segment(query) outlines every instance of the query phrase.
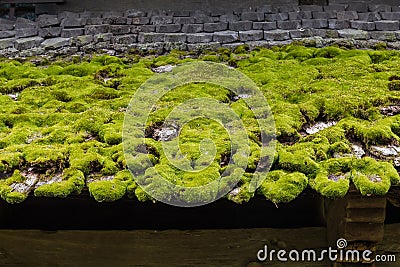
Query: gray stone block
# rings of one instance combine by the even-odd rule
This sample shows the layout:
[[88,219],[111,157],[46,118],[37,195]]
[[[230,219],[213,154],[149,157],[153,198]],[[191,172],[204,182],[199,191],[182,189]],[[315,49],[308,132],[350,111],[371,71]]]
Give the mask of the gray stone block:
[[276,19],[277,21],[281,21],[288,20],[289,18],[288,13],[277,13],[276,15]]
[[104,18],[103,21],[104,24],[118,25],[122,25],[127,24],[128,20],[126,17],[107,17],[109,18]]
[[11,48],[14,46],[15,39],[13,38],[9,38],[5,39],[0,39],[0,49],[4,49]]
[[80,13],[79,14],[79,18],[87,18],[85,19],[92,18],[100,18],[102,17],[102,13],[100,12],[85,11]]
[[84,28],[73,28],[71,29],[63,29],[61,32],[61,37],[65,38],[76,37],[74,36],[84,35]]
[[199,43],[193,44],[195,43],[187,44],[187,47],[188,51],[192,51],[201,52],[206,50],[215,51],[221,47],[221,45],[220,43],[212,42],[208,42],[204,43]]
[[148,17],[138,17],[136,18],[132,18],[131,24],[134,25],[142,25],[149,24],[150,22],[150,18]]
[[111,33],[101,33],[93,36],[93,40],[95,43],[102,42],[107,42],[111,41],[111,40],[113,36],[113,34]]
[[39,31],[39,36],[45,38],[49,38],[58,37],[62,34],[61,33],[62,28],[60,27],[49,27],[47,28],[40,28]]
[[347,4],[329,4],[331,5],[323,6],[323,10],[326,12],[333,11],[345,11],[347,7]]
[[18,38],[30,37],[38,35],[38,28],[20,28],[15,30],[15,37]]
[[[155,32],[155,27],[157,26],[151,25],[141,25],[143,26],[138,26],[139,31],[137,32],[147,32],[145,33]],[[134,32],[132,27],[131,31],[132,33]]]
[[109,28],[109,32],[110,32],[115,35],[122,35],[127,34],[131,32],[131,26],[129,25],[110,25]]
[[244,31],[251,30],[252,28],[253,22],[249,21],[237,21],[239,22],[235,22],[229,23],[229,30],[236,31]]
[[[190,11],[188,10],[176,10],[174,11],[173,12],[173,16],[176,17],[190,17]],[[217,11],[215,10],[214,10],[215,12]],[[216,16],[218,16],[217,14]]]
[[165,34],[161,33],[139,33],[138,40],[141,43],[147,43],[164,42],[165,40]]
[[86,21],[86,25],[98,25],[103,24],[103,19],[101,18],[87,18]]
[[369,4],[368,6],[368,10],[371,12],[391,12],[391,7],[390,5],[374,4]]
[[209,33],[195,33],[193,34],[187,34],[187,42],[190,43],[207,43],[212,42],[213,38],[213,34]]
[[165,42],[169,42],[176,43],[180,42],[181,43],[185,43],[187,39],[187,35],[184,33],[166,33],[165,36]]
[[350,28],[350,21],[348,20],[343,20],[331,19],[329,20],[328,21],[328,28],[331,29],[337,30]]
[[289,33],[291,38],[302,38],[311,37],[315,35],[315,30],[313,29],[297,29],[295,30],[290,30]]
[[383,31],[395,31],[399,30],[399,21],[395,21],[383,20],[381,21],[377,21],[375,22],[376,30]]
[[316,28],[314,29],[328,28],[328,20],[326,19],[312,19],[310,20],[302,20],[302,27],[305,28]]
[[14,28],[14,23],[13,21],[1,18],[0,19],[0,31],[2,31],[13,30]]
[[300,9],[298,5],[288,4],[290,5],[284,5],[278,6],[278,9],[280,13],[294,12],[299,11],[300,11]]
[[171,24],[173,21],[173,17],[171,16],[154,16],[152,17],[151,18],[151,19],[150,23],[154,25],[158,25]]
[[124,15],[122,11],[106,11],[105,13],[104,11],[102,17],[105,18],[121,17],[125,16]]
[[205,23],[204,26],[204,31],[207,32],[211,32],[224,31],[228,29],[228,23],[226,22],[219,22],[215,23]]
[[310,11],[300,11],[298,12],[290,12],[288,13],[289,17],[289,20],[296,20],[307,19],[311,19],[312,17],[312,12]]
[[135,34],[131,34],[127,35],[112,36],[111,41],[113,44],[123,44],[128,45],[132,44],[137,43],[137,35]]
[[256,30],[270,30],[277,29],[277,23],[275,22],[254,22],[253,25],[253,29]]
[[323,6],[319,5],[301,5],[300,8],[303,11],[312,11],[312,12],[316,11],[318,12],[323,11]]
[[229,22],[227,23],[239,21],[240,17],[238,15],[234,14],[228,14],[220,16],[220,22]]
[[351,11],[362,12],[360,13],[368,12],[368,4],[365,2],[349,2],[346,10]]
[[210,23],[214,22],[214,20],[211,16],[205,15],[196,15],[194,16],[195,22],[196,23]]
[[339,37],[343,38],[361,40],[365,40],[369,39],[369,35],[367,31],[358,30],[352,29],[344,29],[342,30],[338,30]]
[[317,19],[333,19],[337,17],[337,13],[333,11],[328,11],[326,12],[313,12],[312,14],[312,18]]
[[79,36],[71,38],[71,44],[75,46],[82,46],[90,44],[94,40],[94,36],[92,35],[83,35]]
[[400,5],[395,5],[397,6],[391,6],[391,11],[394,12],[400,12]]
[[146,16],[146,12],[134,9],[128,9],[130,10],[126,10],[124,16],[125,14],[125,17],[131,18],[144,17]]
[[358,13],[358,19],[362,21],[365,21],[372,22],[381,20],[381,17],[379,13],[377,12],[369,12],[365,13]]
[[263,38],[263,30],[251,30],[249,31],[239,31],[239,40],[245,42],[249,41],[253,41],[262,40]]
[[214,33],[213,37],[213,41],[216,42],[223,43],[221,44],[227,43],[231,43],[237,41],[238,41],[239,37],[238,32],[234,31],[221,31],[223,32],[218,32]]
[[109,25],[104,24],[102,25],[89,25],[85,26],[84,31],[86,36],[87,35],[93,35],[101,33],[105,33],[109,31]]
[[280,29],[288,30],[301,28],[301,20],[291,20],[287,21],[278,21],[277,24],[277,28]]
[[277,14],[265,14],[265,21],[270,22],[272,22],[277,21]]
[[360,30],[371,31],[375,30],[375,24],[374,22],[360,21],[352,21],[350,22],[351,28],[352,28]]
[[44,40],[43,38],[39,37],[31,37],[27,38],[24,38],[16,39],[14,45],[14,47],[18,50],[25,50],[40,46],[40,45]]
[[[325,37],[330,38],[338,38],[339,36],[337,30],[334,30],[329,29],[325,30]],[[321,29],[316,30],[319,31],[323,29]]]
[[264,39],[270,41],[282,41],[290,39],[290,34],[288,30],[283,30],[277,29],[279,30],[264,31]]
[[382,12],[380,13],[383,20],[400,20],[400,12]]
[[70,43],[70,38],[66,38],[56,37],[57,38],[53,38],[45,40],[41,43],[41,46],[47,50],[60,48],[66,46],[68,46]]
[[278,12],[278,8],[274,6],[270,5],[264,5],[262,6],[257,8],[256,11],[259,12],[271,14],[277,13]]
[[195,33],[202,32],[204,28],[204,25],[202,24],[186,24],[182,26],[182,32],[187,33]]
[[369,33],[370,34],[370,38],[372,39],[384,41],[395,41],[397,40],[396,33],[391,31],[374,31]]
[[15,29],[20,29],[33,28],[37,28],[37,23],[28,19],[22,18],[20,18],[20,17],[16,19],[15,24]]
[[340,20],[354,20],[358,19],[358,15],[356,11],[341,11],[337,12],[337,19]]
[[3,39],[13,37],[15,36],[15,31],[0,31],[0,39]]
[[61,25],[61,26],[65,28],[69,28],[85,26],[86,22],[86,19],[82,18],[66,18],[62,20]]
[[58,16],[61,20],[67,18],[79,18],[79,13],[66,11],[64,11],[60,13],[59,12]]
[[192,17],[174,17],[173,19],[173,23],[178,24],[193,24],[195,23],[195,19]]
[[262,12],[243,12],[241,15],[241,20],[246,21],[264,21],[264,13]]
[[156,28],[156,32],[163,33],[175,33],[181,31],[182,26],[180,25],[182,24],[168,24],[164,25],[157,25]]
[[60,19],[55,15],[50,15],[42,14],[44,15],[40,15],[37,20],[39,27],[43,27],[56,26],[60,24]]

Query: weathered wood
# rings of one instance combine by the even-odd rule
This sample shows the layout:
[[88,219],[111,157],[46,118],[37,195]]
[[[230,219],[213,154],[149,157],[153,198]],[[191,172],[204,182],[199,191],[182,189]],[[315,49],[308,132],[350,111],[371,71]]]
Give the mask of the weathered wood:
[[[338,239],[343,238],[347,240],[348,246],[344,251],[354,249],[361,250],[357,248],[365,246],[372,251],[376,250],[376,244],[382,241],[384,237],[384,225],[386,214],[386,197],[381,197],[375,196],[367,197],[361,196],[359,192],[352,186],[348,193],[343,199],[333,200],[325,199],[325,205],[328,242],[331,246],[335,246]],[[362,266],[366,266],[373,267],[375,263],[367,262],[336,262],[333,267]]]
[[[251,263],[253,267],[258,267],[256,257],[257,251],[267,244],[276,249],[281,247],[270,244],[279,242],[280,246],[289,249],[326,249],[328,245],[326,239],[326,229],[322,227],[317,228],[285,229],[268,228],[244,229],[199,230],[180,231],[176,230],[156,231],[146,230],[124,231],[61,231],[47,232],[35,230],[0,230],[0,266],[26,267],[47,266],[83,266],[87,267],[102,266],[139,266],[143,267],[164,266],[174,266],[211,267],[215,266],[244,267]],[[377,245],[378,253],[385,254],[395,254],[400,260],[400,224],[385,225],[385,238]],[[260,266],[287,267],[328,267],[330,263],[294,262],[265,262]],[[377,264],[377,267],[393,267],[398,265],[389,262]],[[346,265],[353,267],[357,265]]]

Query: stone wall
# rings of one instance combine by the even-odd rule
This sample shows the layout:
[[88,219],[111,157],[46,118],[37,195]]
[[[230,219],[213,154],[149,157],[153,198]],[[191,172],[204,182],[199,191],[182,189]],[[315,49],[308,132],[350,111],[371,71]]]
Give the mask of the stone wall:
[[123,53],[130,49],[155,50],[160,53],[173,49],[193,50],[201,48],[217,48],[221,46],[236,46],[244,43],[253,46],[266,46],[287,43],[294,40],[313,42],[317,45],[324,45],[345,40],[355,43],[361,43],[365,46],[385,41],[389,47],[398,47],[400,40],[399,22],[400,18],[400,6],[370,4],[359,2],[346,4],[332,4],[327,6],[313,5],[279,5],[281,6],[265,5],[254,8],[231,11],[227,10],[199,11],[182,10],[174,11],[129,9],[125,11],[99,12],[63,12],[56,15],[41,15],[34,21],[21,18],[14,20],[0,19],[0,54],[6,56],[29,56],[41,54],[66,54],[97,51],[115,53]]

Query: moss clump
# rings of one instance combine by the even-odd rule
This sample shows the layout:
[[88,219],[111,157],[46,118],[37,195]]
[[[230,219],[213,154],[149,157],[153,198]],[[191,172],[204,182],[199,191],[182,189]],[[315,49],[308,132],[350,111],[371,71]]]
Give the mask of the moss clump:
[[318,164],[302,151],[287,152],[287,151],[282,150],[278,152],[278,165],[284,170],[286,170],[292,172],[300,172],[307,175],[313,175],[316,171],[318,168]]
[[62,181],[49,184],[45,184],[40,186],[34,191],[34,195],[40,197],[57,197],[64,198],[74,193],[79,194],[83,188],[85,184],[85,180],[84,176],[82,172],[78,170],[69,168],[71,169],[65,169],[62,177]]
[[333,158],[320,163],[320,167],[316,175],[315,179],[311,179],[309,183],[311,187],[322,195],[328,198],[340,198],[345,196],[350,186],[350,172],[351,168],[352,158]]
[[296,172],[290,173],[280,170],[269,172],[266,180],[262,184],[259,190],[267,199],[275,203],[286,203],[291,201],[295,199],[306,187],[308,183],[307,177],[302,173]]
[[129,186],[129,190],[133,190],[133,188],[136,188],[136,183],[132,182],[132,177],[128,170],[124,170],[117,173],[113,179],[106,181],[95,181],[88,184],[89,193],[94,197],[96,201],[101,202],[112,202],[121,199],[125,195],[127,191],[127,187]]
[[0,195],[2,199],[11,204],[14,204],[23,202],[27,197],[28,192],[26,193],[25,193],[14,191],[11,185],[18,183],[22,183],[26,180],[24,176],[22,176],[19,170],[15,170],[12,176],[9,178],[5,180],[0,180]]
[[394,167],[390,163],[386,162],[378,162],[371,158],[367,157],[359,160],[355,160],[352,164],[351,178],[355,185],[362,195],[373,195],[382,196],[386,194],[390,188],[391,184],[399,184],[400,179],[399,175]]

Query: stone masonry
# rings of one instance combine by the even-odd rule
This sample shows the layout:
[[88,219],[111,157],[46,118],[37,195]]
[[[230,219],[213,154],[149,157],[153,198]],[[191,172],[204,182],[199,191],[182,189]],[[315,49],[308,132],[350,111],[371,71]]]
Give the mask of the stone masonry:
[[266,5],[256,8],[233,11],[200,11],[182,10],[178,11],[156,10],[141,10],[131,9],[124,12],[83,12],[79,13],[63,12],[57,15],[39,15],[35,21],[19,18],[12,20],[0,18],[0,56],[32,56],[51,53],[58,55],[84,52],[107,51],[111,53],[122,53],[132,49],[142,49],[155,51],[160,53],[174,49],[188,50],[211,49],[223,46],[232,47],[244,44],[254,47],[289,43],[296,40],[320,46],[345,41],[351,44],[360,44],[365,47],[384,42],[391,48],[400,48],[400,6],[362,3],[354,4],[345,4],[335,3],[327,6],[315,5]]

